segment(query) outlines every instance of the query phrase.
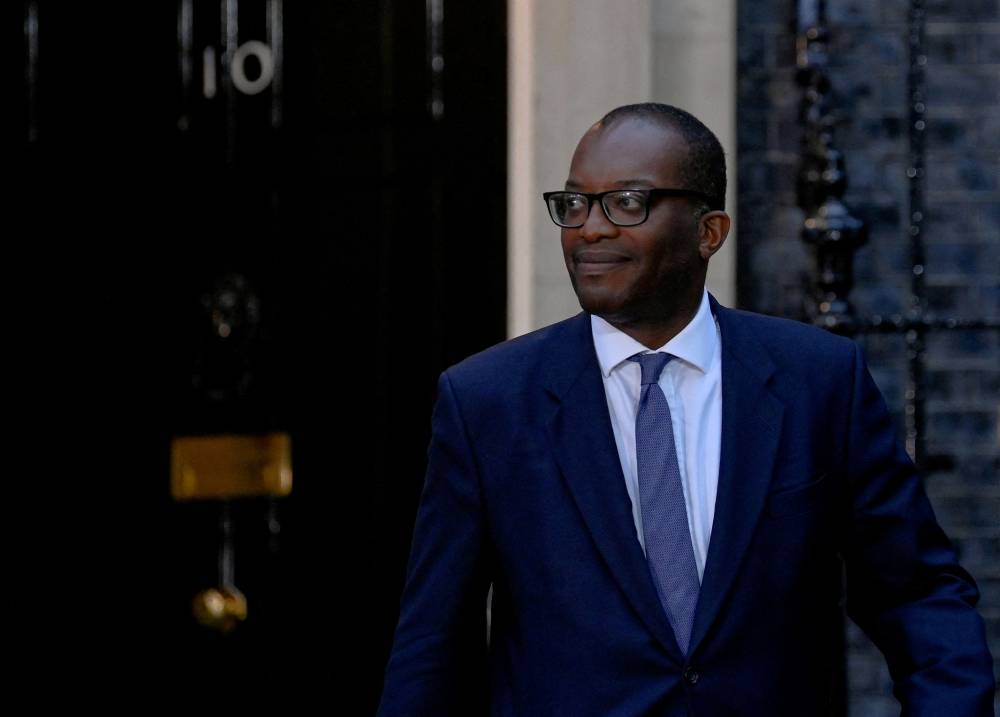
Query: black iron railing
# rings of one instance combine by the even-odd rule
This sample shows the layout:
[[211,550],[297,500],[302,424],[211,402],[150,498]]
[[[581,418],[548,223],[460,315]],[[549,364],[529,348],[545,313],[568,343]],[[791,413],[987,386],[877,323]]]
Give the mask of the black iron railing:
[[925,203],[926,74],[927,58],[924,49],[926,14],[923,0],[911,0],[908,15],[909,70],[908,75],[909,154],[906,172],[909,192],[906,229],[910,244],[910,297],[904,314],[857,316],[848,296],[854,284],[853,265],[855,252],[867,239],[867,228],[842,201],[847,184],[844,157],[834,144],[835,114],[831,105],[831,84],[828,72],[828,32],[824,0],[800,0],[798,6],[798,81],[803,90],[800,113],[803,131],[803,153],[797,184],[798,202],[805,214],[801,237],[811,248],[815,260],[805,313],[815,324],[850,337],[866,334],[894,334],[903,336],[907,350],[907,377],[903,409],[906,450],[925,473],[952,466],[951,456],[926,454],[926,412],[925,345],[929,331],[1000,330],[1000,318],[979,318],[940,316],[928,309],[925,284],[926,266],[924,224],[927,215]]

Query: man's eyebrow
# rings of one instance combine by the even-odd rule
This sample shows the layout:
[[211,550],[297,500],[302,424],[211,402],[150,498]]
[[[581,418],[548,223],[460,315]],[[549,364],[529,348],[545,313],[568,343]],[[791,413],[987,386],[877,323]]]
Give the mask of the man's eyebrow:
[[[614,186],[622,188],[652,188],[655,183],[647,179],[642,179],[636,178],[634,179],[626,179],[613,182]],[[582,185],[572,179],[568,179],[565,184],[565,189],[577,189]]]
[[647,179],[640,179],[636,178],[634,179],[626,179],[615,182],[616,186],[622,187],[651,188],[655,184]]

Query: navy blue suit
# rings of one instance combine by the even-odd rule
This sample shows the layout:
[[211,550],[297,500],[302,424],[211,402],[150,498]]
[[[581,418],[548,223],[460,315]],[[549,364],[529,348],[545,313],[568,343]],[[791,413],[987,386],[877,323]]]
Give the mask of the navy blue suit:
[[[715,520],[687,658],[680,653],[657,595],[636,533],[586,313],[476,354],[441,375],[426,477],[394,646],[387,669],[380,716],[627,717],[681,715],[819,715],[829,712],[839,622],[842,566],[846,565],[846,610],[884,652],[906,715],[992,715],[993,675],[982,622],[974,607],[979,594],[937,524],[916,471],[897,441],[894,425],[854,343],[806,325],[722,308],[712,300],[722,339],[722,449]],[[485,620],[486,593],[494,585],[488,647]]]

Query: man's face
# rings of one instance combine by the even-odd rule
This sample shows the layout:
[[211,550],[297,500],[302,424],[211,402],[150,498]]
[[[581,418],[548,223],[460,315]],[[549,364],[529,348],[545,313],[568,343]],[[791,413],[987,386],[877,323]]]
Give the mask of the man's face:
[[[616,325],[664,321],[674,318],[680,307],[688,307],[703,290],[707,261],[699,253],[699,222],[691,199],[654,196],[650,204],[648,220],[638,226],[622,227],[611,224],[599,203],[594,203],[583,227],[561,229],[561,242],[567,267],[575,291],[584,310],[598,315]],[[581,140],[572,159],[566,190],[593,193],[626,188],[685,188],[680,180],[679,163],[688,152],[684,140],[677,132],[640,119],[623,119],[607,128],[592,128]]]

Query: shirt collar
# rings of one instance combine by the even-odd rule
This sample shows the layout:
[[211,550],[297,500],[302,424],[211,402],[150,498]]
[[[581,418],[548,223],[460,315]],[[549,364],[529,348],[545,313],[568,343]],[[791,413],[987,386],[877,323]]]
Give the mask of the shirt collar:
[[[698,310],[690,322],[675,336],[657,350],[671,354],[698,369],[703,373],[707,372],[718,348],[719,340],[717,327],[710,308],[707,289],[705,290]],[[591,315],[591,326],[593,339],[597,356],[603,375],[607,378],[618,365],[637,353],[648,352],[648,348],[596,315]]]

